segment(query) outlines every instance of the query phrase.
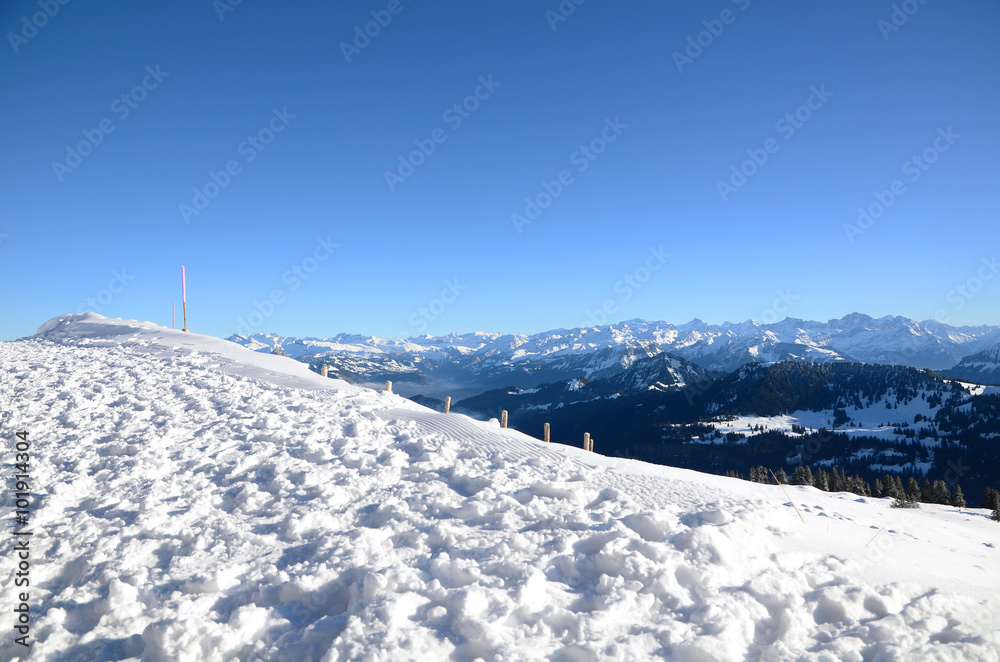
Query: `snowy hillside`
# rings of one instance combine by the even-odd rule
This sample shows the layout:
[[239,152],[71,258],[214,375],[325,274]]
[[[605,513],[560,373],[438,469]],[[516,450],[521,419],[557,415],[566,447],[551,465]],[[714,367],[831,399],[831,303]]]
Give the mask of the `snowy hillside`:
[[[792,471],[803,457],[812,465],[849,469],[872,485],[887,472],[916,476],[917,480],[943,480],[968,492],[978,502],[986,487],[998,488],[997,468],[1000,464],[1000,398],[995,387],[977,386],[943,378],[932,371],[891,365],[798,362],[756,363],[711,380],[689,369],[681,384],[670,374],[675,360],[665,353],[639,362],[618,376],[583,384],[578,379],[526,389],[497,389],[458,401],[454,408],[484,420],[508,410],[511,427],[535,435],[548,423],[553,441],[577,446],[585,431],[600,439],[601,453],[718,474],[744,474],[760,465]],[[424,400],[420,403],[443,412],[443,402]]]
[[944,375],[955,378],[967,380],[982,384],[1000,385],[1000,344],[989,349],[967,356],[951,369],[946,371],[941,371]]
[[900,512],[882,501],[800,487],[768,486],[612,458],[534,439],[456,414],[437,414],[397,396],[319,377],[300,362],[145,323],[86,314],[55,318],[30,338],[0,344],[0,424],[9,482],[16,431],[30,435],[30,566],[30,590],[30,655],[13,638],[14,542],[8,535],[0,573],[7,634],[0,648],[1,660],[542,660],[1000,660],[1000,526],[983,511],[931,506]]
[[630,368],[613,376],[588,382],[582,379],[573,379],[528,389],[516,387],[488,391],[457,402],[456,408],[481,419],[497,415],[503,410],[508,410],[514,417],[527,411],[537,410],[546,411],[560,409],[569,405],[585,405],[601,399],[616,399],[619,395],[653,391],[675,391],[690,386],[697,387],[711,382],[711,374],[693,363],[665,353],[635,361]]
[[[592,380],[613,376],[643,358],[666,351],[714,371],[732,371],[747,363],[765,361],[860,362],[942,369],[955,365],[962,357],[979,351],[1000,339],[1000,326],[952,327],[933,321],[917,322],[901,317],[874,318],[856,313],[824,323],[790,318],[764,326],[752,321],[736,324],[711,325],[697,319],[682,325],[634,320],[612,325],[565,330],[560,329],[532,335],[507,335],[484,333],[388,340],[367,336],[342,334],[328,340],[285,338],[270,334],[234,336],[229,339],[255,351],[270,352],[278,345],[292,357],[330,364],[334,371],[352,381],[376,383],[387,378],[418,384],[405,392],[432,395],[454,394],[455,385],[479,392],[514,385],[524,388],[580,377]],[[447,391],[433,387],[434,381],[447,385]]]

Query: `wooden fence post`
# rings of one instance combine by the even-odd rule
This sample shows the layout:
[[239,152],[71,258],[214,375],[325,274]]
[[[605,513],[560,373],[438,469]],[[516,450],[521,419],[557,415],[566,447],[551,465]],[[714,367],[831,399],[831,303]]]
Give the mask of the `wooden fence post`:
[[186,307],[186,277],[185,268],[186,267],[182,266],[182,299],[183,321],[183,331],[188,332],[187,324]]
[[583,448],[586,452],[591,450],[590,444],[591,446],[590,433],[584,433],[584,437]]
[[391,393],[392,391],[392,382],[388,380],[387,380],[385,384],[385,392]]
[[546,422],[543,429],[544,431],[544,436],[543,440],[547,443],[550,442],[550,423]]
[[502,410],[501,415],[501,420],[500,422],[501,428],[507,428],[508,420],[508,414],[507,410]]
[[327,365],[323,365],[322,367],[321,365],[321,373],[322,377],[328,377],[328,367]]
[[447,413],[446,414],[450,412],[451,400],[451,396],[447,396],[445,400],[444,409],[444,413]]

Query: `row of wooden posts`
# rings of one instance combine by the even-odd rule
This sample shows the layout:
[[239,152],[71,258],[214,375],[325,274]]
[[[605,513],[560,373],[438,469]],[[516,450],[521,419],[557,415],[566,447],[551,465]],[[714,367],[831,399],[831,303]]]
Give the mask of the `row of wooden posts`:
[[[584,451],[594,452],[594,443],[589,433],[584,433],[583,446]],[[508,414],[507,410],[502,410],[500,418],[500,427],[506,429],[508,426]],[[546,422],[543,429],[543,442],[550,443],[550,424]],[[452,400],[451,396],[447,396],[445,400],[444,409],[445,414],[449,414]],[[392,393],[392,382],[388,380],[385,383],[385,392]],[[328,378],[328,366],[324,364],[321,368],[321,375]]]
[[[590,433],[584,433],[583,444],[583,450],[594,452],[594,443]],[[505,429],[508,428],[508,410],[502,410],[500,414],[500,426]],[[550,425],[547,421],[543,427],[543,442],[550,443]],[[446,415],[450,410],[451,398],[449,395],[445,401],[445,410]]]

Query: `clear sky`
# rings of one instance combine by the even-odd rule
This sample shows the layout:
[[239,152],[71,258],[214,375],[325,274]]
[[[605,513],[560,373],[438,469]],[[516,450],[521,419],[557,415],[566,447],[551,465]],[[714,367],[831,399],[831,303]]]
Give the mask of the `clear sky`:
[[240,330],[323,337],[346,331],[394,337],[480,330],[522,333],[634,318],[712,322],[798,318],[825,320],[855,311],[970,324],[999,323],[997,266],[1000,163],[1000,5],[985,0],[809,3],[716,0],[698,3],[565,1],[443,3],[417,0],[280,3],[226,0],[97,3],[11,0],[0,4],[0,75],[3,85],[0,187],[0,258],[7,276],[0,339],[21,338],[55,315],[86,311],[169,324],[174,300],[180,325],[180,266],[187,266],[189,328],[221,337]]

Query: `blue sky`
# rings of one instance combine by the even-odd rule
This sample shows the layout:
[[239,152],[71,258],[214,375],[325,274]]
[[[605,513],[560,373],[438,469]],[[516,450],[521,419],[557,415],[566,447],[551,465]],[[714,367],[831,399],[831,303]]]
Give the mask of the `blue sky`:
[[[485,330],[523,333],[633,318],[717,322],[794,317],[825,320],[855,311],[970,324],[998,323],[996,270],[1000,128],[1000,4],[982,1],[796,3],[730,2],[585,2],[433,3],[416,0],[282,4],[255,2],[36,2],[0,4],[0,72],[4,85],[0,207],[0,251],[8,281],[0,339],[23,337],[53,316],[86,310],[169,325],[172,301],[180,308],[180,266],[187,266],[190,329],[219,336],[248,330],[323,337],[344,331],[391,337]],[[859,206],[873,214],[859,224]]]

